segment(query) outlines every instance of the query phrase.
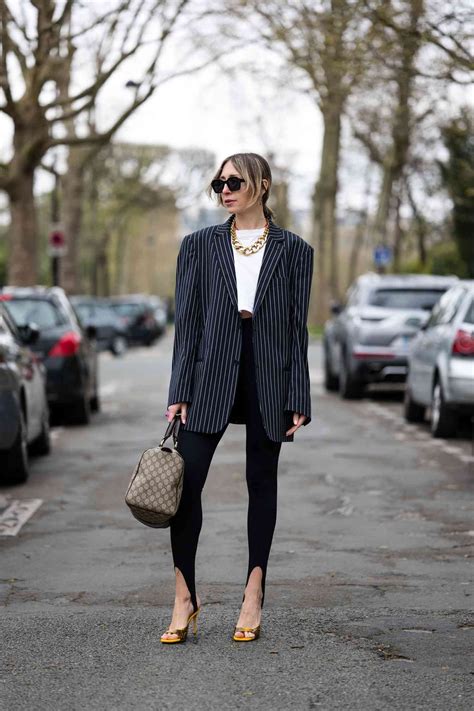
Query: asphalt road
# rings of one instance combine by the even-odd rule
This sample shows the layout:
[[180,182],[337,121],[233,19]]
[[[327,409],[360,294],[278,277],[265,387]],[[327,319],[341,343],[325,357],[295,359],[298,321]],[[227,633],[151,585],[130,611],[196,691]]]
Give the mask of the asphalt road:
[[473,518],[474,451],[469,431],[453,442],[433,441],[426,426],[404,425],[398,394],[374,392],[359,402],[345,402],[323,391],[318,341],[310,345],[314,418],[311,424],[295,433],[295,442],[281,445],[278,520],[269,565],[261,637],[256,643],[238,644],[230,639],[241,601],[247,563],[244,426],[230,425],[216,452],[204,493],[204,523],[198,555],[197,585],[204,604],[197,637],[183,645],[163,646],[158,639],[169,622],[173,595],[173,572],[168,530],[150,530],[134,520],[123,502],[124,492],[139,453],[161,439],[167,423],[164,416],[171,358],[172,330],[157,346],[130,351],[120,360],[101,354],[102,410],[88,427],[55,428],[53,455],[34,461],[27,485],[1,490],[4,500],[40,499],[40,505],[15,536],[0,536],[1,710],[218,709],[384,709],[471,710],[474,701]]

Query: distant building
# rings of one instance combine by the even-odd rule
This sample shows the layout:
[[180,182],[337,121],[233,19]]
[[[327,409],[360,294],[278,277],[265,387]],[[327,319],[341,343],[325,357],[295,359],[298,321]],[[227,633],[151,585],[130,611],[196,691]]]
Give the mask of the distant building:
[[120,266],[114,280],[116,293],[147,293],[170,298],[174,293],[177,252],[179,248],[178,236],[180,232],[181,215],[177,209],[173,192],[163,189],[159,204],[154,210],[148,211],[141,217],[133,220],[133,231],[129,233],[123,243],[123,254],[118,262]]

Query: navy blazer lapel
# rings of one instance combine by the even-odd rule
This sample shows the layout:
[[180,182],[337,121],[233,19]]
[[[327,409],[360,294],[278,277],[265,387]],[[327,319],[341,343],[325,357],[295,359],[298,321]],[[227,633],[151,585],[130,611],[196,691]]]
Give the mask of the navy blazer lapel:
[[[222,271],[227,289],[234,304],[238,309],[236,274],[233,250],[230,233],[230,226],[233,215],[227,221],[216,228],[213,237],[214,252],[218,264]],[[263,256],[262,263],[257,283],[253,312],[254,314],[262,300],[279,259],[283,253],[284,236],[280,227],[270,220],[269,233]]]
[[262,301],[274,271],[280,258],[283,254],[284,248],[284,237],[282,229],[270,220],[270,227],[257,284],[253,310],[254,316]]
[[213,246],[216,260],[223,273],[224,281],[228,290],[231,299],[238,309],[237,290],[235,266],[230,234],[230,224],[232,217],[225,222],[217,227],[213,235]]

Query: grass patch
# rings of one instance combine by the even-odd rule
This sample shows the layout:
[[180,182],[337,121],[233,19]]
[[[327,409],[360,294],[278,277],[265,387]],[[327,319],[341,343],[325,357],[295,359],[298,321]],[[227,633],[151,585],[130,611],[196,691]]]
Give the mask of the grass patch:
[[313,338],[319,338],[323,335],[324,326],[308,326],[308,332],[310,337]]

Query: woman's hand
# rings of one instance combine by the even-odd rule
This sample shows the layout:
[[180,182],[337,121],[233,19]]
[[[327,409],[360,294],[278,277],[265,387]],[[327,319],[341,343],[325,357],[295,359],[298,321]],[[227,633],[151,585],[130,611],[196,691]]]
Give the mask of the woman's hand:
[[181,413],[181,423],[184,424],[186,423],[188,403],[183,402],[181,403],[176,403],[169,406],[165,414],[167,418],[168,422],[171,422],[177,413]]
[[290,435],[294,433],[298,428],[302,426],[304,422],[307,418],[305,415],[301,414],[295,412],[293,415],[293,419],[294,427],[290,428],[287,432],[286,430],[286,435]]

